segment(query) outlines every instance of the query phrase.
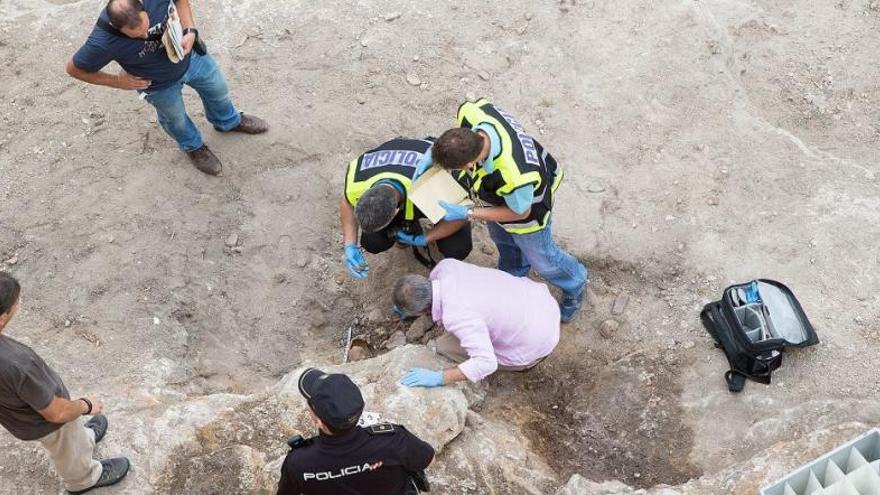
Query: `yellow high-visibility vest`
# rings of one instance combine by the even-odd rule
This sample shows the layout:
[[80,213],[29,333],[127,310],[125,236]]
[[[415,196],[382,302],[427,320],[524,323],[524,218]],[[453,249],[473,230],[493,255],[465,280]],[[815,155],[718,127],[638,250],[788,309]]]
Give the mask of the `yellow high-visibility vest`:
[[345,182],[345,197],[352,206],[356,206],[361,196],[371,187],[381,180],[390,179],[397,181],[403,186],[407,197],[404,207],[404,219],[410,221],[415,220],[417,210],[408,197],[416,167],[432,144],[431,140],[406,139],[398,138],[387,142],[363,154],[348,164]]
[[501,152],[493,157],[494,171],[489,173],[480,166],[473,172],[461,171],[458,176],[463,180],[469,175],[472,189],[483,202],[493,205],[505,205],[504,197],[519,188],[529,185],[534,186],[534,196],[529,216],[523,220],[499,223],[506,231],[516,234],[526,234],[542,230],[549,222],[553,203],[553,196],[565,175],[554,158],[533,137],[526,133],[522,125],[515,118],[496,107],[483,97],[475,102],[465,102],[457,109],[459,126],[471,129],[478,125],[491,125],[501,139]]

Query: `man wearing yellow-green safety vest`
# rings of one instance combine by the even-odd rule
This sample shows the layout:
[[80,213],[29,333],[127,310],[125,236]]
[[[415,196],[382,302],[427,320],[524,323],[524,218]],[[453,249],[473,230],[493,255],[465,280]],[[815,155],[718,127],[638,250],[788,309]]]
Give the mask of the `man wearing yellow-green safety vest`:
[[432,144],[432,139],[412,139],[396,138],[369,151],[349,163],[345,179],[345,190],[340,203],[340,215],[343,233],[344,249],[344,259],[348,270],[354,278],[363,279],[367,277],[368,269],[367,263],[358,245],[358,228],[361,228],[360,245],[365,250],[374,254],[389,250],[395,243],[413,246],[414,252],[423,260],[417,249],[427,249],[428,244],[436,242],[438,250],[446,257],[462,260],[467,257],[472,248],[471,230],[468,221],[441,221],[428,232],[424,232],[418,220],[425,217],[408,198],[412,182],[431,165],[431,156],[428,151]]
[[458,108],[459,127],[445,131],[432,147],[433,161],[448,170],[459,170],[459,179],[470,181],[470,188],[478,197],[480,206],[472,208],[440,201],[446,211],[445,221],[482,220],[487,222],[489,232],[499,251],[498,268],[516,276],[526,276],[531,267],[548,282],[562,289],[564,299],[560,304],[562,322],[570,321],[580,309],[588,279],[587,268],[556,244],[551,233],[551,215],[553,196],[563,177],[563,172],[555,160],[534,138],[527,134],[520,123],[485,99],[465,103]]

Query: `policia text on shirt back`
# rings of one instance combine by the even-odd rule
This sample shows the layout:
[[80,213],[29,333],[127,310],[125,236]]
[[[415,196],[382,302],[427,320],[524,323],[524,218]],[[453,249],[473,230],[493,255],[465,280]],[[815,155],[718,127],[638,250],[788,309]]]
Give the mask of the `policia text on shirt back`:
[[417,478],[433,459],[434,451],[430,445],[414,436],[402,426],[391,424],[379,424],[365,428],[358,427],[342,434],[330,436],[322,434],[293,446],[283,465],[278,495],[409,495],[419,493]]

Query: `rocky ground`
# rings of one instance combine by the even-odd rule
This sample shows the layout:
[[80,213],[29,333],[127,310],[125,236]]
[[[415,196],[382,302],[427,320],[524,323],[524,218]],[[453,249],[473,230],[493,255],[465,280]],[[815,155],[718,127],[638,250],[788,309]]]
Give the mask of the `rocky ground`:
[[[875,0],[791,1],[678,0],[450,2],[261,0],[194,2],[197,24],[230,81],[238,107],[266,118],[274,127],[264,137],[222,136],[209,129],[193,93],[186,96],[192,112],[225,165],[223,178],[207,178],[191,167],[156,126],[154,113],[132,93],[87,86],[67,77],[62,66],[86,36],[101,6],[100,0],[0,0],[0,263],[24,282],[24,306],[7,332],[37,349],[61,374],[74,394],[94,393],[105,400],[112,428],[99,453],[132,457],[133,473],[114,493],[269,493],[287,434],[312,431],[290,380],[301,366],[340,364],[342,340],[350,327],[377,347],[401,327],[387,312],[389,287],[401,273],[422,269],[404,250],[370,257],[370,280],[353,283],[344,272],[336,211],[344,164],[363,150],[394,136],[437,135],[452,124],[456,107],[464,98],[486,95],[522,120],[568,170],[556,204],[554,230],[560,242],[590,266],[592,304],[565,330],[558,351],[531,373],[492,376],[485,384],[434,391],[407,391],[394,383],[407,365],[438,362],[420,338],[388,354],[343,368],[365,387],[369,408],[406,423],[442,450],[430,472],[438,494],[748,494],[879,422],[877,267],[880,92],[876,62],[880,8]],[[739,396],[728,393],[721,377],[727,363],[700,325],[698,310],[729,284],[760,276],[781,280],[795,290],[822,339],[820,346],[788,354],[771,387],[750,383]],[[57,494],[61,488],[39,448],[0,434],[0,493]],[[481,225],[470,262],[491,266],[496,255]]]

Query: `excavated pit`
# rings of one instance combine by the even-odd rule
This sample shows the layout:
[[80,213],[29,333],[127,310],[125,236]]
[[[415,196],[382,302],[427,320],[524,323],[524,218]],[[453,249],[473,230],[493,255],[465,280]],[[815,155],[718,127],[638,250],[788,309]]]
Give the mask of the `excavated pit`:
[[[668,301],[695,296],[676,290],[665,294],[665,300],[655,297],[658,287],[673,286],[690,279],[700,278],[673,264],[648,262],[632,263],[609,258],[584,259],[591,268],[591,287],[585,314],[571,325],[563,325],[563,338],[554,353],[532,371],[525,373],[499,373],[491,378],[492,391],[480,408],[481,414],[518,425],[526,438],[563,480],[576,473],[594,481],[620,480],[634,487],[647,488],[660,484],[677,485],[702,475],[702,469],[688,460],[694,444],[694,433],[681,404],[681,372],[694,357],[695,349],[689,344],[684,345],[642,332],[649,314],[658,320],[680,313]],[[598,330],[604,319],[612,319],[620,324],[615,334],[604,336]],[[631,300],[621,314],[613,314],[614,302],[620,294]],[[683,316],[697,321],[697,314]]]
[[[693,431],[683,420],[682,410],[678,402],[679,388],[673,371],[676,361],[634,353],[609,364],[588,358],[580,362],[551,362],[505,392],[503,401],[496,397],[489,398],[483,412],[499,419],[521,423],[527,439],[564,480],[576,473],[595,481],[618,480],[639,488],[648,488],[658,484],[677,485],[704,474],[687,460],[693,445]],[[484,412],[489,408],[498,406],[498,411],[493,413]],[[496,380],[499,385],[508,378]]]

